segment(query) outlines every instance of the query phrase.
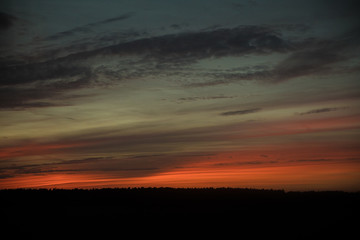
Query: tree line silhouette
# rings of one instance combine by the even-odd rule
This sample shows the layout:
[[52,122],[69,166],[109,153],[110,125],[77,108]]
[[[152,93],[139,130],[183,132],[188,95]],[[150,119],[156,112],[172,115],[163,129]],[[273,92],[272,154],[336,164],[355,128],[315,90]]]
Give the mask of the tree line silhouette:
[[[135,229],[133,233],[141,232],[146,229],[151,232],[158,228],[179,231],[198,230],[205,226],[206,231],[214,231],[221,226],[226,227],[228,232],[237,229],[243,233],[262,234],[292,232],[292,238],[328,234],[332,236],[350,234],[358,225],[360,192],[323,191],[317,192],[286,192],[282,190],[249,189],[243,188],[106,188],[104,189],[74,189],[70,190],[60,189],[18,189],[0,190],[0,212],[7,228],[19,234],[39,234],[36,230],[40,227],[48,231],[59,233],[59,228],[64,229],[60,233],[69,231],[80,232],[82,237],[87,233],[91,236],[96,232],[101,235],[105,233],[115,233],[119,230]],[[96,231],[102,229],[107,231]],[[85,231],[76,231],[80,229]]]

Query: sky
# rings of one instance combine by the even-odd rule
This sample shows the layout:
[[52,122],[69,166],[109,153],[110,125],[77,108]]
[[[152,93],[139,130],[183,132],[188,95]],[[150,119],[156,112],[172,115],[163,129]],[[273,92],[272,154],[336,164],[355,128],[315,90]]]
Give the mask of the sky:
[[352,0],[152,0],[76,0],[4,0],[0,6],[0,188],[90,188],[113,187],[239,187],[296,190],[329,190],[360,191],[360,22],[358,1]]

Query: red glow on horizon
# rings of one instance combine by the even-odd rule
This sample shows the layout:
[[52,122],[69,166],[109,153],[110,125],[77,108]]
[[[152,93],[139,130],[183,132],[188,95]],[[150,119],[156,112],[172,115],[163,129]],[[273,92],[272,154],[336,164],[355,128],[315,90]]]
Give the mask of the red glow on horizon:
[[[342,138],[341,131],[330,131],[331,137],[328,142],[326,133],[317,139],[315,134],[302,138],[302,134],[312,133],[331,129],[341,130],[354,127],[358,125],[353,116],[348,118],[336,118],[324,120],[311,120],[280,124],[266,124],[252,136],[238,136],[230,134],[226,141],[231,141],[229,149],[206,149],[202,152],[186,154],[163,155],[161,161],[166,161],[166,157],[173,158],[174,161],[169,161],[169,165],[164,164],[157,171],[124,177],[120,172],[120,168],[112,170],[109,165],[106,171],[97,170],[97,166],[102,166],[100,162],[91,162],[81,161],[71,165],[66,165],[67,160],[72,160],[71,155],[72,151],[81,156],[92,146],[97,146],[95,141],[86,141],[75,143],[43,144],[29,144],[0,148],[0,158],[19,158],[24,168],[31,166],[32,162],[27,160],[26,156],[43,156],[49,154],[62,159],[62,165],[52,165],[45,159],[43,163],[37,165],[39,169],[36,174],[32,171],[18,171],[4,168],[4,177],[9,172],[9,177],[5,177],[0,181],[0,189],[7,188],[90,188],[113,187],[161,187],[165,186],[174,187],[239,187],[272,188],[294,190],[318,189],[331,190],[342,190],[347,189],[353,191],[360,190],[360,151],[359,144],[349,134]],[[116,164],[116,158],[113,158],[111,164]],[[261,134],[262,128],[267,129]],[[284,135],[281,139],[276,136]],[[236,142],[240,137],[241,143]],[[254,136],[258,133],[263,136]],[[139,167],[141,170],[141,160]]]
[[174,169],[149,176],[124,178],[118,177],[111,173],[107,174],[101,173],[65,173],[61,174],[57,173],[50,173],[42,175],[36,174],[29,174],[8,179],[3,180],[0,184],[0,189],[9,188],[64,188],[68,189],[77,188],[127,187],[230,187],[253,188],[266,188],[292,190],[334,190],[343,189],[351,191],[358,191],[360,188],[360,165],[354,162],[343,163],[340,161],[336,161],[329,164],[319,163],[303,164],[301,165],[293,163],[284,164],[280,166],[227,166],[219,168],[210,167],[190,166],[179,169]]

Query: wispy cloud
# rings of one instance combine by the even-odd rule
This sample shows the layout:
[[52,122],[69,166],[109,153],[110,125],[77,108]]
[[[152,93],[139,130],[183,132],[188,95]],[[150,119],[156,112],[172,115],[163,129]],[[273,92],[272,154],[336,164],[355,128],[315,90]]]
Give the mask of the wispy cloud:
[[[1,107],[6,108],[17,107],[24,108],[37,106],[32,102],[49,102],[46,98],[62,94],[66,91],[84,88],[95,84],[102,84],[98,81],[94,81],[99,75],[115,81],[165,74],[176,75],[184,73],[183,68],[202,59],[212,57],[235,56],[252,53],[257,54],[284,51],[288,50],[288,43],[269,27],[253,26],[241,26],[236,28],[226,28],[206,31],[171,34],[134,40],[92,50],[77,53],[51,60],[18,65],[14,66],[10,63],[4,63],[0,70],[1,79],[0,86],[0,91],[17,94],[5,94]],[[100,66],[93,63],[103,56],[121,60],[122,65],[116,66],[104,64]],[[123,20],[129,18],[133,14],[126,14],[119,17],[105,20],[91,25]],[[65,36],[76,31],[82,31],[82,28],[64,32],[59,35]],[[210,84],[223,84],[226,80],[222,79]],[[14,95],[19,96],[19,100],[11,101]],[[129,60],[128,56],[134,56],[134,59]],[[194,71],[187,74],[199,74]],[[41,108],[46,104],[38,104]],[[26,97],[22,97],[24,92]],[[35,83],[35,87],[31,84]]]
[[131,13],[126,13],[117,17],[115,17],[103,20],[104,21],[101,21],[90,24],[88,25],[95,25],[111,23],[112,22],[125,20],[135,15],[134,14],[133,12],[129,12]]
[[279,162],[277,161],[245,161],[241,162],[232,162],[216,163],[212,165],[216,166],[220,166],[218,167],[227,166],[236,166],[253,165],[262,165],[275,164]]
[[230,111],[221,113],[220,115],[225,116],[241,115],[254,113],[259,111],[262,109],[260,108],[256,108],[252,109],[248,109],[235,111]]
[[220,95],[222,96],[214,96],[198,97],[186,97],[178,98],[178,102],[179,101],[183,102],[181,101],[189,102],[203,100],[212,100],[225,99],[229,99],[236,98],[236,96],[224,96]]
[[[182,76],[188,80],[184,82],[178,81],[182,87],[191,88],[212,87],[242,81],[253,81],[271,83],[287,81],[298,77],[336,72],[335,64],[352,59],[351,50],[357,43],[360,37],[355,31],[350,31],[337,38],[328,40],[314,39],[297,41],[290,41],[282,36],[279,27],[253,25],[230,28],[213,29],[205,31],[197,31],[163,35],[152,37],[145,37],[134,39],[105,47],[101,47],[94,50],[84,51],[47,61],[16,65],[4,63],[0,70],[1,79],[0,86],[0,91],[5,93],[2,97],[1,108],[8,109],[15,107],[26,109],[37,107],[55,106],[60,104],[52,104],[51,97],[63,95],[67,91],[100,85],[107,81],[116,83],[123,80],[136,79],[152,76],[173,76],[177,78]],[[268,55],[274,53],[286,53],[290,56],[271,67],[259,67],[249,69],[212,72],[207,71],[203,72],[191,68],[192,64],[196,63],[203,59],[232,56],[257,55]],[[124,20],[133,16],[131,12],[118,17],[105,20],[88,25],[104,24]],[[99,61],[103,56],[121,62],[117,65],[104,63],[100,65]],[[225,116],[250,113],[239,111],[221,114]],[[185,97],[182,101],[191,101]],[[194,98],[190,100],[201,100]],[[13,98],[18,95],[18,99]]]
[[309,162],[307,163],[316,162],[327,162],[336,161],[336,159],[322,159],[318,158],[320,159],[301,159],[291,160],[288,162]]
[[320,109],[316,109],[305,112],[299,113],[299,115],[304,115],[313,114],[324,113],[329,112],[336,111],[340,109],[343,109],[341,108],[322,108]]
[[135,14],[133,13],[126,13],[122,15],[119,15],[121,16],[111,18],[96,22],[91,23],[81,26],[64,31],[55,34],[45,38],[44,40],[48,41],[55,40],[59,40],[63,38],[69,37],[74,35],[77,34],[92,33],[91,29],[94,27],[105,24],[112,23],[118,21],[122,21],[127,19],[133,16]]

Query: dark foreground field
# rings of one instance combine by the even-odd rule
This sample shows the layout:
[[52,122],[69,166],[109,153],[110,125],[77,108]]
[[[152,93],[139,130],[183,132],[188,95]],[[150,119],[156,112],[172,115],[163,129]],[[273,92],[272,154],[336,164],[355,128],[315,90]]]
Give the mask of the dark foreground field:
[[212,189],[136,188],[132,189],[64,190],[0,190],[0,210],[1,218],[6,221],[1,225],[5,232],[10,233],[11,239],[20,236],[39,238],[44,237],[49,239],[73,237],[83,239],[90,237],[98,237],[102,239],[131,239],[143,237],[165,237],[170,240],[178,236],[203,239],[207,236],[224,239],[255,239],[259,237],[275,237],[291,239],[308,239],[308,237],[340,237],[345,240],[350,236],[358,236],[360,193],[332,192],[288,192],[271,190],[237,189],[226,188]]

